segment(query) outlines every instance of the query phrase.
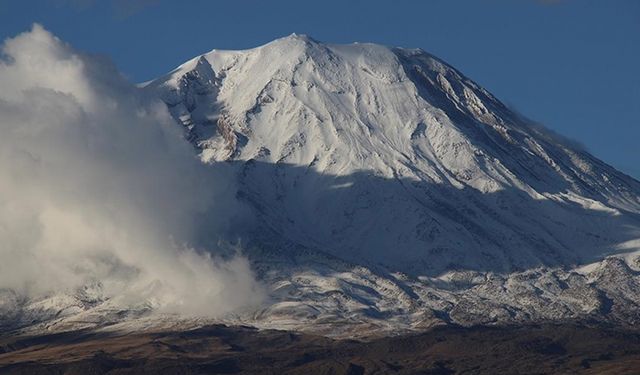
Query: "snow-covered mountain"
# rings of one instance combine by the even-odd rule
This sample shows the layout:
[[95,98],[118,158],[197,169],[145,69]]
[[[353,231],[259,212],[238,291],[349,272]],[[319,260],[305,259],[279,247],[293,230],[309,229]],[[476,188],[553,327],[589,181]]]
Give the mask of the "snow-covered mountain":
[[591,262],[609,254],[630,250],[640,235],[640,184],[567,141],[523,119],[455,69],[423,51],[392,48],[372,44],[326,45],[305,36],[292,35],[255,49],[243,51],[213,51],[189,61],[166,76],[149,83],[145,88],[159,92],[206,162],[242,161],[243,198],[252,203],[267,226],[279,235],[301,246],[316,248],[343,259],[373,262],[417,275],[437,275],[449,269],[512,271],[543,265],[575,265]]
[[[260,326],[303,329],[339,335],[346,325],[367,333],[380,330],[419,329],[443,322],[478,324],[595,317],[631,324],[637,320],[640,304],[638,262],[635,252],[640,250],[640,183],[600,161],[579,146],[523,118],[451,66],[422,50],[394,48],[371,44],[332,45],[294,34],[254,49],[239,51],[213,51],[192,59],[165,76],[141,85],[141,90],[161,98],[211,169],[222,163],[235,165],[239,185],[238,198],[250,207],[257,221],[243,232],[243,242],[261,279],[270,288],[271,302],[261,310],[243,313],[227,319]],[[4,312],[51,326],[69,327],[82,322],[127,324],[125,317],[153,324],[143,313],[153,306],[140,306],[119,316],[123,308],[99,299],[99,292],[84,290],[73,296],[53,296],[43,300],[15,302]],[[67,301],[53,306],[74,306],[66,309],[42,307],[54,298]]]

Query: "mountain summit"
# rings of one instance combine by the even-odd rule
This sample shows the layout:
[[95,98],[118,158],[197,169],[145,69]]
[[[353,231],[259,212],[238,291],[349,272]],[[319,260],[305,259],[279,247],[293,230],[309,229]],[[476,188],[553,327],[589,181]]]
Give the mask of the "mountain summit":
[[239,51],[213,51],[193,59],[144,87],[160,95],[206,162],[241,162],[242,196],[252,205],[266,228],[295,245],[319,250],[345,260],[380,264],[409,274],[436,276],[449,270],[518,271],[540,266],[575,266],[600,260],[607,255],[634,250],[640,246],[640,183],[601,162],[583,149],[520,116],[454,68],[420,49],[391,48],[373,44],[336,45],[320,43],[309,37],[294,34],[254,49]]

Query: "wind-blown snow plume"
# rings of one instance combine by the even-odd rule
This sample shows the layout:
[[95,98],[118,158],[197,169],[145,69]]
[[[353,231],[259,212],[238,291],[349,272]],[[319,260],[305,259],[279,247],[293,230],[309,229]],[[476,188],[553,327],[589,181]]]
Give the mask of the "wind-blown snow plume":
[[147,301],[171,311],[199,314],[219,314],[259,301],[261,293],[244,257],[221,260],[210,252],[193,250],[201,230],[207,230],[207,238],[215,238],[211,233],[225,233],[225,221],[211,217],[230,218],[238,209],[231,197],[234,192],[224,173],[202,166],[161,103],[143,98],[135,87],[127,82],[108,61],[78,53],[37,24],[31,31],[6,41],[2,49],[4,57],[0,64],[0,225],[0,288],[11,288],[31,295],[73,289],[89,283],[99,282],[107,295],[127,303]]

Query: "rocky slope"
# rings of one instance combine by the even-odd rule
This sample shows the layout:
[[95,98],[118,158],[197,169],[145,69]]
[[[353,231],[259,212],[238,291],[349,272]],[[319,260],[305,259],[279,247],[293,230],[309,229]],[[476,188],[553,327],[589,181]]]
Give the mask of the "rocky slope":
[[270,330],[259,331],[246,327],[208,326],[193,330],[118,334],[75,332],[34,337],[0,338],[0,371],[4,374],[201,374],[205,373],[262,374],[481,374],[507,373],[512,374],[636,374],[640,361],[640,336],[637,331],[622,331],[603,327],[542,325],[534,326],[495,328],[483,327],[467,329],[456,327],[440,327],[424,334],[382,338],[366,342],[351,340],[337,341],[317,336]]

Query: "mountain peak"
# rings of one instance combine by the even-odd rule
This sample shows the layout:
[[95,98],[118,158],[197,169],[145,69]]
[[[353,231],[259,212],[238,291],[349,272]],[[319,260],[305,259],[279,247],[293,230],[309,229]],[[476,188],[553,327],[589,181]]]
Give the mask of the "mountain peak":
[[[485,90],[442,61],[421,50],[391,48],[373,44],[332,45],[318,43],[306,36],[294,34],[255,49],[242,51],[214,51],[205,55],[211,69],[210,83],[197,79],[208,75],[180,72],[160,93],[206,162],[227,161],[261,163],[260,177],[247,175],[248,196],[260,204],[260,215],[293,243],[322,249],[349,259],[362,258],[390,265],[407,272],[437,274],[448,269],[521,269],[535,265],[580,264],[614,252],[635,237],[640,211],[640,184],[573,146],[524,121]],[[282,174],[268,165],[288,165],[289,174]],[[620,222],[615,233],[607,219]],[[569,231],[564,223],[573,223]]]
[[292,33],[290,35],[276,39],[264,45],[256,48],[258,49],[270,46],[283,46],[283,48],[293,45],[301,45],[305,46],[318,45],[322,44],[320,42],[305,34]]
[[315,40],[306,34],[299,34],[294,32],[289,35],[283,38],[283,39],[287,39],[300,40],[308,42],[311,41],[315,41]]

